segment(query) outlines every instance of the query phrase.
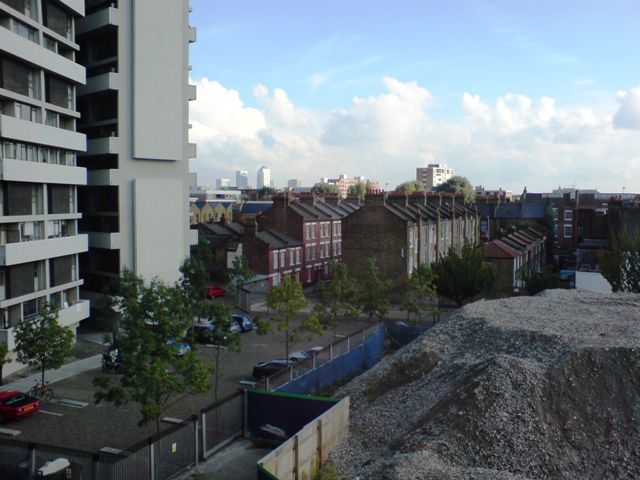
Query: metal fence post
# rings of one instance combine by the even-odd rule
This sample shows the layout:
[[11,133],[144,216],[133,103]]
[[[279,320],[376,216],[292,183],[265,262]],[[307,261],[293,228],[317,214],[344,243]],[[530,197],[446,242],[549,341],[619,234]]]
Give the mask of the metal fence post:
[[156,478],[155,465],[155,456],[154,447],[155,443],[153,437],[151,437],[150,442],[149,448],[150,476],[150,480],[155,480]]
[[244,438],[248,437],[248,392],[245,388],[242,401],[243,415],[242,427],[243,435]]
[[333,360],[333,343],[331,343],[330,346],[330,360]]
[[28,479],[31,480],[35,479],[36,473],[36,463],[35,465],[36,457],[36,448],[35,444],[29,444],[29,454],[28,475]]
[[207,453],[206,436],[206,415],[205,413],[201,413],[201,419],[200,423],[201,431],[201,444],[202,458],[205,459],[206,451]]
[[347,335],[347,352],[351,351],[350,350],[350,335]]
[[199,439],[198,432],[199,426],[198,417],[194,415],[193,419],[194,429],[194,446],[195,462],[195,466],[197,467],[199,463],[199,458],[200,454],[199,449]]

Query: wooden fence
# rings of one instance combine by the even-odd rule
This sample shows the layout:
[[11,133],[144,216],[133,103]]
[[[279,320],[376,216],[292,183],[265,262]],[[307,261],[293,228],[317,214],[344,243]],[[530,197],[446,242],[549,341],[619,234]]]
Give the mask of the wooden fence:
[[266,472],[270,478],[281,480],[295,480],[312,479],[327,458],[331,450],[343,439],[348,435],[349,427],[349,397],[346,397],[330,409],[305,426],[292,437],[270,453],[258,461],[258,468]]

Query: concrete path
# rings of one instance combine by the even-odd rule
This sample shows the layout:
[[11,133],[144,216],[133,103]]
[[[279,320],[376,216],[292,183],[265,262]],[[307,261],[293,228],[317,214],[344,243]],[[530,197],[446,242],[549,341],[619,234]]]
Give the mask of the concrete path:
[[257,461],[272,450],[255,447],[252,442],[246,439],[238,439],[203,463],[182,475],[179,479],[184,480],[188,479],[197,480],[255,480],[257,473]]
[[[65,364],[60,369],[54,370],[47,370],[45,374],[45,380],[51,384],[74,376],[96,368],[100,368],[102,355],[98,354],[90,357]],[[24,378],[1,386],[0,389],[4,391],[15,390],[27,392],[35,385],[35,380],[40,381],[41,377],[41,373],[37,373]]]

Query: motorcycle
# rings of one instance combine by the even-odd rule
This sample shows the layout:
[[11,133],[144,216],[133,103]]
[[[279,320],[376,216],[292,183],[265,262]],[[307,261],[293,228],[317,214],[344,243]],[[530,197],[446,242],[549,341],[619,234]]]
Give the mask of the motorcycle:
[[102,354],[102,372],[117,372],[119,369],[121,364],[118,349],[113,348]]

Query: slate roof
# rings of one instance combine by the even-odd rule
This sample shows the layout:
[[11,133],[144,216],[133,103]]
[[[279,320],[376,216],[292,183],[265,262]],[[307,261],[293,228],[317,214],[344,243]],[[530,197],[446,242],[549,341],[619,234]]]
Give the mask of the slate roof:
[[544,215],[545,208],[545,204],[531,204],[527,203],[522,210],[522,214],[521,218],[526,219],[542,219]]
[[512,219],[520,217],[520,205],[515,203],[510,203],[506,204],[502,204],[496,207],[494,215],[494,218],[501,219],[499,218],[506,219]]
[[279,249],[283,248],[292,247],[302,246],[304,243],[284,233],[277,230],[269,229],[271,230],[263,230],[256,233],[256,238],[263,242],[268,244],[274,249]]
[[263,202],[245,202],[242,206],[241,213],[246,214],[256,214],[264,212],[272,206],[273,202],[269,201]]
[[484,245],[484,253],[486,258],[515,258],[519,256],[519,252],[511,247],[500,240],[494,240]]

